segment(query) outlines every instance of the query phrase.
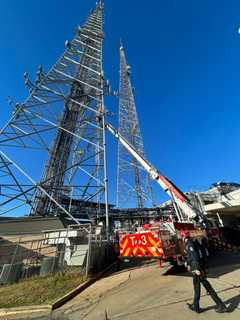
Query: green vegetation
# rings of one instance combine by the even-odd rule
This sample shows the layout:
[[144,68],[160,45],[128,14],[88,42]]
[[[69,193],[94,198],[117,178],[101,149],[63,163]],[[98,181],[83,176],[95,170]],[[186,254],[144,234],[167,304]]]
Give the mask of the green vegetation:
[[52,276],[32,278],[15,284],[0,287],[0,308],[26,306],[31,305],[50,304],[52,303],[75,288],[86,280],[80,273],[72,272],[70,273],[59,273]]

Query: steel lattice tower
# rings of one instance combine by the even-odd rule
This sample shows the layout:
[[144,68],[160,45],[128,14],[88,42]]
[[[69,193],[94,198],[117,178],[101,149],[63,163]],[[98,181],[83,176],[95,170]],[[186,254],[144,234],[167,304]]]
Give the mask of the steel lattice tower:
[[[118,147],[118,164],[117,187],[117,207],[134,207],[142,208],[145,206],[153,206],[153,195],[149,176],[129,153],[125,149],[119,142]],[[124,138],[144,157],[144,148],[143,141],[140,129],[133,91],[130,79],[130,68],[126,61],[125,52],[122,45],[120,48],[120,73],[119,96],[119,131]]]
[[[26,72],[25,76],[25,82],[30,91],[30,95],[23,103],[15,105],[12,116],[8,122],[0,131],[0,215],[20,207],[27,213],[26,206],[30,207],[30,215],[67,215],[74,220],[82,208],[97,211],[104,207],[107,217],[107,181],[105,143],[105,116],[103,96],[104,92],[104,83],[102,65],[103,27],[103,3],[99,2],[88,18],[85,24],[77,29],[76,35],[72,41],[66,41],[66,50],[47,74],[39,67],[35,83],[30,80]],[[19,149],[24,149],[20,154]]]

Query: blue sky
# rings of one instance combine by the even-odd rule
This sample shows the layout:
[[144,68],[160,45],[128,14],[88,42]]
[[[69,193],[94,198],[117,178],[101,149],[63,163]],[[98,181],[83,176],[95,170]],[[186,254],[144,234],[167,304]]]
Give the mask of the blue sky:
[[[135,88],[136,100],[147,157],[155,166],[185,191],[191,189],[205,189],[212,183],[220,180],[240,182],[240,128],[239,124],[240,114],[240,36],[237,31],[240,24],[240,3],[236,0],[167,1],[157,0],[142,1],[130,0],[105,0],[105,48],[104,63],[105,75],[116,89],[118,84],[119,59],[118,55],[119,39],[123,40],[128,61],[132,68],[132,76]],[[64,40],[72,38],[77,25],[84,22],[91,8],[95,6],[95,1],[71,0],[66,1],[62,0],[7,0],[0,3],[0,32],[1,36],[0,47],[0,127],[4,124],[10,115],[10,110],[4,99],[9,95],[16,101],[21,101],[28,95],[23,83],[23,74],[26,70],[34,77],[38,65],[43,64],[45,71],[54,63],[64,49]],[[116,166],[112,164],[109,170],[111,185],[115,186]],[[117,101],[111,101],[107,107],[117,114]],[[112,138],[108,137],[109,149],[115,150],[116,146]],[[162,192],[155,186],[158,200],[163,199]],[[111,163],[116,163],[115,154],[111,152]],[[110,200],[114,201],[114,195],[110,194]]]

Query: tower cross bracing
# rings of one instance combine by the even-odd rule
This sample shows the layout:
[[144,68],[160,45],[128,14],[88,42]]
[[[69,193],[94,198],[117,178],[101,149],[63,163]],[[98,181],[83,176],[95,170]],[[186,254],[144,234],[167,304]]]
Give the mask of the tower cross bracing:
[[[126,150],[120,142],[118,145],[118,164],[117,187],[117,207],[135,207],[142,208],[145,206],[154,206],[153,194],[150,182],[150,177],[141,166]],[[126,61],[125,51],[122,45],[120,48],[120,72],[119,95],[119,132],[134,148],[138,153],[144,157],[144,146],[140,128],[133,90],[130,78],[130,68]]]
[[[40,215],[44,216],[64,214],[74,221],[73,214],[80,212],[82,207],[92,210],[100,210],[100,203],[107,201],[105,138],[104,84],[102,64],[103,36],[103,5],[100,1],[83,26],[79,27],[73,40],[66,42],[66,50],[60,58],[46,74],[40,66],[37,75],[35,83],[30,80],[28,74],[25,74],[25,82],[29,90],[29,96],[22,104],[16,104],[12,116],[6,125],[0,130],[0,177],[4,178],[4,183],[0,183],[1,187],[0,202],[0,215],[20,207],[24,213],[28,213],[29,207],[31,215]],[[24,156],[17,150],[25,150]]]

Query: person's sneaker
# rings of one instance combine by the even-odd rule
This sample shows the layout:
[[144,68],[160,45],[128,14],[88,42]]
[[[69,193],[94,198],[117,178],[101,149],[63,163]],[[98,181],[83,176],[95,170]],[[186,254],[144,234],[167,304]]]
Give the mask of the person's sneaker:
[[218,307],[214,310],[218,313],[224,313],[228,312],[228,310],[226,306],[224,305],[219,307]]
[[200,308],[196,308],[193,304],[187,303],[188,308],[192,311],[196,312],[197,313],[201,313],[202,310]]

